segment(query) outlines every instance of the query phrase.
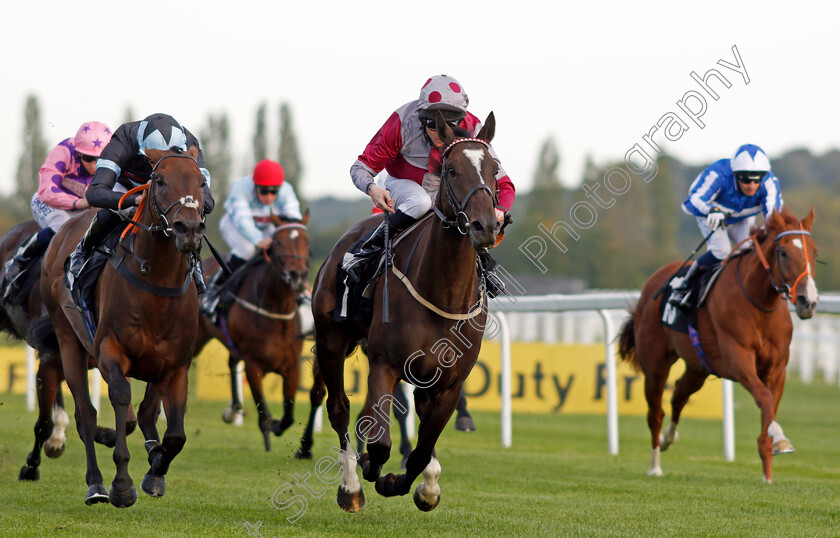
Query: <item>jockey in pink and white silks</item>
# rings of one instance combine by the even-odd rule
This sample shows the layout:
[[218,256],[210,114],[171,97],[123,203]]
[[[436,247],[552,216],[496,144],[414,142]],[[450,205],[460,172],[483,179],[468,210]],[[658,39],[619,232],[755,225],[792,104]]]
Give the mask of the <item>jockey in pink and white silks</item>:
[[111,139],[112,132],[106,124],[95,121],[83,123],[74,137],[63,140],[51,150],[39,172],[39,187],[31,200],[31,208],[34,219],[42,229],[26,241],[7,264],[3,287],[5,291],[4,298],[9,297],[15,287],[7,285],[14,282],[30,261],[45,251],[52,238],[62,225],[79,211],[90,207],[85,198],[86,191],[93,179],[97,160],[104,148]]
[[[432,208],[440,180],[442,144],[435,130],[435,113],[440,112],[453,129],[460,129],[463,136],[475,136],[481,128],[481,122],[467,110],[469,99],[461,84],[455,78],[445,75],[440,75],[429,78],[422,88],[418,99],[405,104],[396,110],[374,136],[349,171],[356,187],[370,197],[374,205],[386,213],[386,217],[353,253],[346,254],[341,266],[353,280],[359,281],[366,262],[372,258],[383,248],[385,225],[396,231],[405,230]],[[515,198],[515,187],[502,167],[494,150],[490,147],[489,152],[500,167],[496,177],[499,191],[498,196],[497,217],[501,222],[505,212],[510,210]],[[484,265],[488,270],[488,291],[493,295],[504,290],[504,285],[491,270],[495,263],[485,251],[482,255]],[[373,178],[384,169],[381,188]]]
[[704,237],[709,236],[708,249],[689,269],[685,277],[671,280],[674,291],[669,300],[670,304],[688,309],[695,307],[695,301],[690,295],[692,281],[700,276],[704,271],[725,259],[732,249],[732,245],[747,239],[758,214],[762,213],[765,219],[774,211],[782,209],[783,203],[779,181],[772,172],[770,162],[764,151],[756,145],[746,144],[739,147],[731,159],[721,159],[707,167],[690,186],[688,196],[682,205],[683,211],[696,217],[699,228]]

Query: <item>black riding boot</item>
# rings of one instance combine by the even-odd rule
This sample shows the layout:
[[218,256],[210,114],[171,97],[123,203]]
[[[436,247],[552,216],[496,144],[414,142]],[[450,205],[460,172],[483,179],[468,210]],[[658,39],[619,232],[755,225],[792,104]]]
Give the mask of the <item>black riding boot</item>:
[[506,292],[506,288],[504,283],[495,271],[495,269],[498,264],[491,256],[488,250],[483,250],[478,253],[482,269],[483,268],[485,275],[486,291],[489,297],[492,298]]
[[72,290],[75,282],[81,273],[85,265],[92,254],[95,248],[99,246],[113,228],[120,220],[118,215],[106,209],[100,209],[94,217],[79,244],[69,258],[66,276],[68,287]]
[[212,316],[216,310],[220,301],[222,288],[232,275],[240,268],[245,265],[246,260],[232,254],[227,263],[231,273],[226,273],[220,268],[215,275],[211,277],[206,288],[206,292],[201,298],[201,309],[207,316]]
[[696,305],[696,299],[693,295],[692,290],[695,280],[699,278],[706,271],[707,267],[702,265],[696,260],[689,269],[687,273],[682,277],[681,281],[675,284],[676,278],[672,280],[672,293],[668,300],[668,303],[681,309],[688,311],[692,310]]
[[[54,233],[51,229],[47,228],[33,235],[25,242],[20,247],[13,258],[7,262],[2,285],[4,292],[2,300],[5,304],[17,289],[18,285],[17,280],[33,259],[37,257],[45,251]],[[45,235],[45,240],[41,237]]]
[[356,243],[344,257],[342,263],[342,268],[353,281],[360,282],[370,262],[375,259],[385,246],[385,230],[388,225],[391,240],[397,232],[405,230],[417,220],[399,211],[393,214],[387,214],[381,223],[369,233],[366,238]]

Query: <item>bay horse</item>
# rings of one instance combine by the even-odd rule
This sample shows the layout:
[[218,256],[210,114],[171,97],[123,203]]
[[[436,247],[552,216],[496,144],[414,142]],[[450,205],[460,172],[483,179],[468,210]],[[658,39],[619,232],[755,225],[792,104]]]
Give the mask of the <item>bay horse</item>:
[[[19,479],[35,481],[40,480],[41,449],[48,458],[58,458],[63,454],[66,446],[66,428],[69,423],[69,418],[65,409],[60,388],[64,379],[64,375],[60,356],[50,353],[40,354],[35,387],[39,411],[34,430],[35,438],[34,445],[19,473]],[[44,307],[38,282],[40,278],[40,268],[33,267],[26,270],[37,271],[38,279],[28,292],[26,305],[18,305],[10,302],[0,307],[0,331],[5,332],[16,340],[27,341],[30,322],[42,316],[46,311]],[[40,230],[39,226],[33,219],[15,226],[0,238],[0,261],[5,272],[6,263],[12,258],[23,243]],[[112,448],[115,442],[115,430],[98,426],[94,441]],[[132,411],[126,427],[129,434],[137,425]]]
[[[232,412],[241,409],[241,400],[236,381],[236,368],[240,360],[245,360],[245,372],[259,415],[258,426],[263,438],[266,452],[270,450],[270,434],[280,435],[294,423],[294,403],[299,381],[300,360],[303,344],[300,318],[296,297],[307,285],[310,256],[310,243],[306,228],[309,218],[308,210],[301,221],[276,219],[271,248],[257,252],[255,259],[242,269],[247,272],[238,288],[235,301],[226,313],[219,314],[219,325],[214,325],[204,314],[198,328],[195,354],[197,355],[210,339],[215,338],[228,348],[232,391],[231,407],[223,416],[232,416]],[[262,387],[264,375],[271,372],[283,376],[284,414],[282,420],[272,419]],[[212,259],[205,264],[208,277],[218,268],[218,263]]]
[[[773,211],[762,228],[754,229],[751,249],[742,254],[730,253],[717,280],[697,314],[697,327],[702,355],[697,352],[688,335],[666,328],[661,321],[660,302],[666,300],[665,294],[657,297],[657,292],[679,266],[681,262],[673,262],[657,270],[645,284],[634,312],[624,324],[619,334],[619,355],[644,374],[652,450],[649,476],[661,476],[660,451],[665,450],[677,439],[677,427],[682,409],[691,395],[700,389],[710,374],[740,383],[753,397],[761,412],[761,429],[757,441],[765,483],[772,480],[771,464],[773,455],[795,451],[775,418],[783,392],[793,327],[789,310],[785,306],[785,297],[792,302],[800,319],[811,318],[819,299],[814,277],[817,248],[810,233],[814,219],[814,208],[801,222],[786,207],[781,213]],[[662,397],[669,371],[678,358],[684,359],[686,370],[673,389],[671,424],[660,434],[663,420]]]
[[[134,190],[146,189],[145,198],[133,217],[138,221],[132,240],[125,239],[113,251],[125,251],[120,264],[106,264],[95,287],[95,312],[98,326],[92,341],[64,280],[64,262],[79,242],[90,219],[77,217],[67,222],[53,239],[44,257],[41,291],[59,346],[66,378],[76,404],[76,424],[87,453],[86,505],[109,501],[116,507],[129,507],[136,501],[137,494],[128,470],[129,453],[126,442],[126,417],[131,407],[131,390],[127,376],[147,382],[146,394],[138,412],[138,422],[145,439],[150,467],[141,484],[143,491],[156,498],[165,493],[165,476],[171,462],[185,445],[184,416],[187,393],[187,373],[192,357],[199,316],[199,300],[192,281],[193,263],[205,232],[203,187],[205,180],[197,164],[198,148],[192,147],[185,152],[172,149],[164,151],[149,149],[145,151],[153,166],[150,182]],[[96,414],[88,394],[87,368],[90,364],[98,367],[108,385],[109,396],[116,418],[116,444],[113,457],[117,471],[109,493],[103,485],[93,443]],[[161,442],[155,424],[162,400],[167,419],[167,429]]]
[[[433,510],[440,501],[439,475],[441,468],[433,450],[437,439],[455,409],[464,382],[476,362],[487,317],[483,278],[479,278],[477,251],[494,246],[500,227],[495,215],[497,165],[488,149],[496,126],[492,112],[476,138],[458,138],[438,112],[435,124],[445,147],[442,153],[442,177],[432,214],[427,215],[393,252],[393,263],[386,263],[385,274],[375,283],[373,318],[370,327],[350,321],[336,321],[331,313],[342,304],[336,293],[336,272],[347,249],[382,220],[379,216],[371,217],[352,227],[336,244],[317,274],[313,295],[316,362],[328,390],[327,409],[331,425],[338,436],[340,451],[338,462],[342,470],[336,501],[345,511],[356,512],[364,506],[364,495],[355,470],[358,458],[365,479],[376,484],[376,492],[388,497],[408,493],[416,477],[423,473],[424,480],[414,492],[414,503],[423,511]],[[381,468],[390,455],[389,415],[393,392],[402,378],[416,385],[415,404],[420,419],[417,445],[407,459],[405,474],[381,476]],[[365,342],[370,366],[366,404],[356,430],[367,442],[367,452],[357,458],[348,432],[349,403],[344,386],[344,360],[358,344]],[[383,323],[383,309],[387,307],[391,323]],[[390,290],[383,300],[383,290]]]

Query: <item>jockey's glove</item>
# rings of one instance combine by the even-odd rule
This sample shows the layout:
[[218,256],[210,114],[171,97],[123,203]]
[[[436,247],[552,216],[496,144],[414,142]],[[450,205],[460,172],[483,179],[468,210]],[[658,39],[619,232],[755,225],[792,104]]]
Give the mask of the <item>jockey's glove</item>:
[[719,210],[714,209],[706,216],[706,223],[711,233],[716,230],[725,222],[726,215]]

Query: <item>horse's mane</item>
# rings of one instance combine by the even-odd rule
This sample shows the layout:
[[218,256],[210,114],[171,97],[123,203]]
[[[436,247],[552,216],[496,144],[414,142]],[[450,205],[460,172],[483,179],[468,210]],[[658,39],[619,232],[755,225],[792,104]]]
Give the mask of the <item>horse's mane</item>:
[[[769,234],[774,232],[777,233],[783,231],[782,229],[777,229],[772,219],[768,219],[761,225],[753,225],[749,233],[752,235],[756,235],[759,241],[759,242],[763,242]],[[775,211],[782,219],[786,226],[798,226],[799,222],[798,218],[795,215],[786,205],[780,210]]]

